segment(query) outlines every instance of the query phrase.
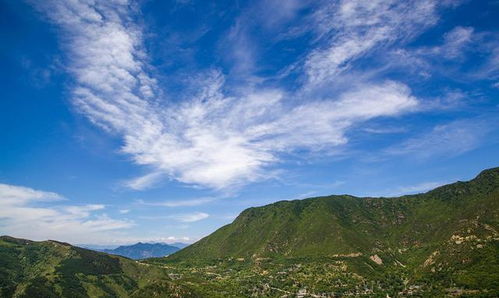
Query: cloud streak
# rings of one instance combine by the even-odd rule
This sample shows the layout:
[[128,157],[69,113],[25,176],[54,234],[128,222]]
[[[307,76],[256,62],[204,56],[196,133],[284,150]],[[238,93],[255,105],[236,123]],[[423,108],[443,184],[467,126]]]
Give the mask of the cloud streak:
[[193,213],[189,213],[172,215],[168,217],[174,220],[187,223],[199,221],[205,219],[209,217],[209,214],[201,212],[195,212]]
[[60,202],[63,197],[55,193],[36,190],[27,187],[4,184],[0,184],[0,226],[3,233],[19,237],[37,240],[55,239],[75,243],[97,241],[103,241],[109,236],[109,232],[125,229],[134,226],[132,221],[114,219],[101,212],[105,209],[104,205],[98,204],[76,205],[52,205]]
[[322,84],[348,69],[354,60],[378,48],[392,43],[398,40],[409,39],[429,26],[434,24],[438,18],[436,14],[437,3],[431,0],[413,1],[379,0],[372,1],[352,0],[344,1],[332,1],[317,11],[313,19],[317,24],[316,29],[321,38],[326,40],[326,45],[312,51],[306,58],[305,67],[308,83],[312,85]]
[[427,159],[437,157],[451,157],[459,155],[477,148],[481,143],[486,135],[494,128],[490,127],[491,123],[482,119],[474,119],[472,120],[460,120],[441,125],[435,126],[431,131],[417,135],[396,146],[387,149],[385,152],[391,155],[405,155],[420,159]]
[[192,199],[177,200],[173,200],[161,202],[156,202],[152,203],[148,202],[144,202],[143,200],[139,200],[138,203],[142,205],[153,206],[174,207],[188,207],[197,206],[205,204],[210,203],[219,199],[220,198],[212,197],[204,197],[200,198]]
[[396,196],[407,195],[412,194],[423,193],[436,188],[443,185],[447,184],[448,183],[438,182],[425,182],[414,185],[399,187],[392,191],[388,191],[385,196]]

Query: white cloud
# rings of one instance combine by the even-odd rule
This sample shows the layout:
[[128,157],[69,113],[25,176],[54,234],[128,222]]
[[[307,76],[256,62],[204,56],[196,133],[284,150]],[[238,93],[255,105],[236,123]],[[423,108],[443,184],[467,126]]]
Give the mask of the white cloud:
[[153,172],[142,176],[125,181],[124,185],[129,188],[131,189],[138,190],[144,190],[150,188],[160,181],[164,176],[164,174],[160,172]]
[[302,193],[294,196],[291,200],[300,200],[317,196],[317,191],[307,191],[309,192]]
[[458,26],[449,32],[444,36],[444,45],[440,49],[443,55],[448,58],[453,58],[461,56],[463,48],[472,41],[472,36],[474,29],[470,27],[462,27]]
[[45,206],[59,201],[62,197],[56,193],[40,191],[25,187],[4,184],[0,184],[0,224],[2,232],[13,236],[37,240],[55,239],[74,243],[103,241],[109,236],[109,232],[131,227],[134,222],[113,219],[104,214],[94,213],[104,209],[105,205],[94,204],[75,206],[69,205],[57,205]]
[[307,4],[306,1],[294,0],[264,0],[259,3],[259,6],[256,14],[251,16],[261,18],[264,26],[269,27],[274,27],[281,24],[294,18],[299,10],[305,5]]
[[[73,90],[73,100],[78,109],[93,122],[109,131],[122,137],[124,141],[122,152],[130,155],[135,163],[153,168],[152,173],[126,182],[129,188],[140,190],[149,187],[161,179],[163,175],[184,183],[216,189],[224,189],[276,176],[271,167],[281,162],[280,153],[302,149],[310,151],[329,150],[347,142],[346,132],[357,123],[377,117],[392,116],[409,111],[417,105],[417,100],[411,96],[409,88],[402,84],[390,81],[374,84],[352,84],[351,89],[337,96],[324,100],[290,100],[294,95],[279,89],[246,90],[237,96],[229,97],[223,93],[224,77],[216,71],[204,84],[199,94],[179,104],[163,101],[155,80],[148,75],[147,57],[144,53],[140,28],[131,22],[130,7],[126,0],[91,4],[81,1],[52,1],[46,13],[64,29],[71,62],[70,68],[76,80]],[[345,28],[356,28],[354,8],[344,3],[339,18]],[[364,6],[355,2],[373,21],[373,27],[387,19],[382,17],[383,9],[378,12],[372,12],[387,5]],[[433,10],[432,5],[418,4],[409,18],[415,23],[424,12]],[[359,54],[368,48],[363,42],[355,52]],[[348,43],[355,45],[358,41],[353,40]],[[375,39],[369,47],[379,42]],[[402,15],[395,14],[398,21]],[[344,49],[345,54],[352,49]]]
[[201,212],[195,212],[191,213],[179,214],[168,216],[168,218],[178,221],[183,222],[194,222],[199,221],[205,219],[209,217],[209,214]]
[[[409,47],[390,50],[384,59],[385,69],[395,69],[409,73],[417,74],[421,79],[428,79],[436,75],[442,75],[448,78],[452,78],[458,81],[469,80],[475,80],[484,74],[481,69],[463,72],[462,69],[463,64],[469,52],[481,52],[486,55],[490,55],[495,47],[489,45],[489,40],[494,40],[482,32],[475,32],[475,28],[457,26],[442,36],[441,40],[438,44],[430,46],[420,46],[415,48]],[[475,62],[481,65],[480,59]]]
[[472,77],[476,79],[484,79],[492,81],[497,81],[499,78],[499,32],[492,32],[494,33],[483,34],[483,38],[479,40],[479,44],[474,44],[475,48],[477,48],[486,55],[484,63],[478,67],[476,71],[471,73]]
[[91,205],[77,206],[66,206],[62,208],[62,209],[70,215],[80,218],[84,218],[89,217],[92,211],[94,211],[101,210],[105,208],[105,206],[101,204],[89,204]]
[[431,131],[415,136],[396,146],[392,147],[387,150],[387,154],[402,155],[407,155],[416,158],[424,159],[441,156],[450,157],[456,156],[472,150],[478,147],[484,138],[493,127],[493,123],[498,121],[489,122],[483,119],[474,119],[470,120],[461,120],[434,127]]
[[366,127],[361,130],[372,134],[397,134],[407,132],[407,129],[403,127]]
[[184,104],[170,113],[175,116],[168,126],[174,128],[170,134],[166,132],[151,138],[154,142],[141,138],[129,139],[124,151],[133,155],[138,164],[155,165],[166,172],[170,172],[180,181],[220,189],[229,186],[265,178],[268,173],[263,171],[266,167],[279,161],[279,153],[290,151],[300,148],[310,150],[327,150],[333,147],[348,142],[345,134],[352,125],[375,117],[396,115],[408,111],[417,105],[417,100],[410,95],[410,91],[406,86],[393,82],[385,82],[384,84],[359,86],[358,90],[345,93],[336,100],[320,101],[313,101],[295,106],[287,106],[284,92],[277,90],[270,90],[250,94],[243,98],[229,98],[217,93]]
[[389,196],[398,196],[412,194],[422,193],[436,188],[445,184],[447,183],[439,182],[423,182],[425,183],[420,183],[415,185],[399,187],[392,191],[388,191],[386,195]]
[[48,202],[61,200],[64,198],[56,193],[50,192],[40,191],[25,187],[20,186],[16,186],[5,184],[0,184],[0,192],[2,200],[2,204],[22,205],[34,201],[43,201]]
[[350,67],[350,62],[378,48],[396,41],[410,38],[436,22],[436,0],[413,1],[381,0],[368,1],[358,0],[332,1],[315,14],[315,20],[318,24],[318,32],[322,39],[327,40],[326,45],[311,52],[306,59],[305,66],[309,84],[316,85],[330,80]]
[[[474,29],[471,27],[464,27],[458,26],[443,35],[443,42],[439,45],[428,47],[421,47],[411,52],[405,51],[404,56],[410,55],[414,56],[410,59],[417,61],[417,59],[429,58],[438,59],[453,59],[462,57],[464,52],[473,40]],[[432,66],[426,63],[425,67],[430,67]],[[409,57],[402,57],[403,59],[407,59]],[[418,64],[424,64],[423,62]]]
[[174,207],[186,207],[197,206],[209,203],[217,200],[220,198],[212,197],[205,197],[201,198],[191,199],[177,200],[173,200],[161,202],[146,202],[142,200],[137,201],[142,205],[153,206]]

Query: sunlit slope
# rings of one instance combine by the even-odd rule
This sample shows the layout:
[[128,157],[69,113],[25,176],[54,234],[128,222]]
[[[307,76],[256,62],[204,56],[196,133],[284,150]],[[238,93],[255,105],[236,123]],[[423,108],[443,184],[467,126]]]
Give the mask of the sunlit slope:
[[345,195],[313,198],[303,200],[283,201],[261,207],[250,208],[242,212],[233,223],[223,227],[196,243],[170,256],[170,259],[203,258],[283,256],[326,256],[359,252],[368,253],[379,250],[400,249],[423,245],[438,244],[446,241],[463,228],[482,230],[487,226],[497,228],[499,193],[499,168],[484,171],[470,182],[459,182],[440,187],[427,193],[393,198],[361,198]]
[[173,262],[182,261],[236,258],[257,259],[266,257],[277,258],[299,258],[338,257],[379,258],[381,270],[397,265],[412,278],[439,278],[456,279],[461,285],[477,288],[499,288],[498,240],[499,184],[499,167],[481,172],[473,181],[458,182],[440,187],[423,194],[389,198],[360,198],[346,195],[313,198],[303,200],[283,201],[261,207],[247,209],[238,216],[233,223],[223,227],[192,245],[165,259]]

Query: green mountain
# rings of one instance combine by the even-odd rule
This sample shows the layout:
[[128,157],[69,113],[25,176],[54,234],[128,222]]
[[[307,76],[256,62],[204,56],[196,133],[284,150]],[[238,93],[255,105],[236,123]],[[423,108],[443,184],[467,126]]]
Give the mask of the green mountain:
[[0,297],[189,297],[193,294],[184,287],[173,283],[163,268],[152,266],[121,257],[109,255],[72,246],[68,244],[55,241],[47,241],[37,242],[4,236],[0,238]]
[[439,245],[448,241],[453,235],[465,237],[471,235],[480,236],[493,235],[497,226],[499,208],[499,168],[483,171],[477,178],[467,182],[459,182],[441,187],[423,194],[405,196],[393,198],[360,198],[346,195],[322,197],[290,201],[282,201],[265,206],[246,209],[230,224],[221,228],[207,237],[171,256],[170,259],[244,257],[262,257],[283,256],[290,257],[313,256],[327,256],[360,252],[365,254],[392,249],[408,249],[413,247]]
[[309,260],[327,259],[326,263],[345,259],[350,271],[367,279],[379,273],[405,276],[406,282],[427,279],[437,281],[450,290],[454,287],[499,294],[499,215],[499,167],[481,172],[475,179],[468,182],[460,182],[440,187],[426,193],[392,198],[360,198],[346,195],[322,197],[301,200],[283,201],[265,206],[245,210],[230,224],[223,227],[192,245],[166,258],[165,262],[180,263],[208,260],[228,260],[233,259],[256,263],[267,259],[296,260],[305,258]]
[[167,257],[137,261],[75,247],[55,241],[36,242],[0,236],[0,297],[286,297],[336,297],[340,296],[389,297],[411,296],[424,297],[460,296],[467,297],[499,297],[499,167],[481,172],[474,180],[442,186],[426,193],[392,198],[361,198],[345,195],[280,202],[243,211],[234,221],[195,243]]

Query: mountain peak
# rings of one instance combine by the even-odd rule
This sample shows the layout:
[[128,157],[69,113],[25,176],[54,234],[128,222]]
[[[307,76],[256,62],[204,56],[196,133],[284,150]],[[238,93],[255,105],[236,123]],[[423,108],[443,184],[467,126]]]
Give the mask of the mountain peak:
[[480,172],[475,179],[491,179],[489,178],[495,179],[499,181],[499,167],[495,167],[493,168],[487,169]]
[[[390,198],[362,198],[346,195],[337,195],[288,201],[280,201],[266,206],[249,208],[245,210],[230,224],[184,249],[172,255],[167,259],[176,260],[195,258],[214,259],[232,257],[266,257],[280,255],[291,257],[322,257],[330,255],[357,253],[368,254],[394,246],[417,245],[422,242],[431,239],[435,241],[451,237],[454,228],[461,226],[465,221],[494,216],[490,212],[498,208],[496,195],[499,188],[499,167],[483,171],[474,180],[445,185],[423,194]],[[441,227],[437,232],[427,227]],[[447,224],[441,225],[444,217]]]

